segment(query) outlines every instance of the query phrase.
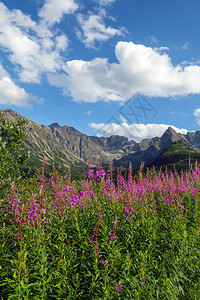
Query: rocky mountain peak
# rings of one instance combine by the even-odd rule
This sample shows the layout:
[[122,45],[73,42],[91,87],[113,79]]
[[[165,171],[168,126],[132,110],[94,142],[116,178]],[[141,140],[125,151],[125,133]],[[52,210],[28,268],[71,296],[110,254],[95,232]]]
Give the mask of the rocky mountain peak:
[[1,109],[2,112],[10,112],[8,113],[14,112],[9,108],[4,108],[6,109]]
[[60,128],[60,125],[57,123],[52,123],[49,127],[54,129],[55,128]]
[[16,112],[9,108],[5,108],[7,109],[1,109],[0,112],[2,112],[4,117],[6,117],[6,119],[10,121],[14,121],[14,122],[21,119],[23,117]]
[[130,148],[134,146],[136,143],[136,142],[132,140],[130,142],[127,137],[117,135],[113,135],[109,137],[104,137],[90,136],[91,140],[104,149],[104,151],[113,152],[121,151],[119,152],[121,153],[125,153],[129,152]]
[[167,130],[164,132],[163,136],[170,136],[172,138],[178,138],[179,136],[179,135],[173,128],[169,126]]
[[[200,149],[200,131],[185,134],[177,133],[173,128],[169,126],[162,136],[144,140],[138,143],[125,137],[116,135],[108,137],[104,137],[88,136],[69,126],[61,126],[57,123],[54,123],[49,126],[39,125],[28,119],[28,129],[27,127],[28,136],[26,142],[27,150],[31,150],[32,154],[32,162],[37,162],[38,166],[44,155],[47,157],[49,164],[56,164],[59,160],[59,164],[68,166],[85,162],[89,160],[92,165],[96,165],[96,159],[99,159],[105,165],[109,163],[113,158],[115,166],[119,166],[128,167],[130,162],[132,162],[134,168],[138,168],[143,161],[147,166],[166,148],[177,142],[181,142],[181,147],[189,148],[188,142],[196,149]],[[18,113],[8,108],[6,109],[0,109],[0,112],[3,112],[3,117],[10,121],[16,121],[22,117]]]
[[200,131],[195,131],[197,132],[189,132],[185,135],[184,135],[188,142],[195,148],[196,148],[200,149]]
[[171,135],[177,134],[177,133],[170,125],[167,130],[165,132]]
[[[184,139],[185,141],[185,138],[183,134],[179,133],[176,132],[173,128],[169,126],[168,128],[161,137],[161,141],[164,142],[173,143],[181,139]],[[169,146],[168,144],[167,146]]]

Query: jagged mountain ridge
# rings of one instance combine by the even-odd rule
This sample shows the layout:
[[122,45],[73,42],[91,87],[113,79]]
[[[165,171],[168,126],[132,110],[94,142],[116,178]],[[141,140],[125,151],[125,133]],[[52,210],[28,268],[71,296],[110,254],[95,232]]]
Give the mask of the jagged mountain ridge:
[[146,139],[135,145],[132,149],[133,152],[128,154],[128,155],[123,156],[120,160],[114,161],[114,165],[118,167],[121,166],[128,168],[130,162],[131,162],[134,169],[135,169],[139,168],[142,162],[143,162],[145,166],[147,166],[151,164],[159,155],[162,151],[170,146],[174,143],[178,141],[181,141],[185,143],[189,143],[186,136],[180,133],[177,133],[173,128],[169,127],[160,138],[156,137],[152,139]]
[[104,137],[90,136],[91,139],[97,144],[101,147],[102,147],[104,151],[106,151],[114,153],[124,154],[129,153],[135,144],[137,144],[134,140],[130,140],[130,142],[127,137],[117,135],[113,135],[109,137]]
[[176,168],[177,171],[183,170],[188,168],[188,166],[192,164],[194,166],[196,162],[196,161],[200,162],[200,152],[196,150],[190,145],[188,141],[180,140],[175,142],[170,146],[164,149],[159,155],[149,166],[150,167],[156,167],[158,170],[161,166],[164,170],[165,169],[167,165],[168,170]]
[[[58,143],[51,130],[48,126],[39,125],[31,120],[27,119],[27,137],[25,141],[25,146],[26,150],[30,151],[31,155],[29,163],[30,166],[34,166],[39,167],[44,156],[47,164],[50,165],[61,166],[68,167],[73,165],[80,166],[80,165],[84,166],[86,163],[67,149],[64,149],[60,142]],[[4,118],[10,121],[14,121],[18,120],[22,118],[22,116],[15,112],[10,109],[4,109],[0,111],[3,112],[3,118]]]
[[[110,160],[118,156],[108,152],[106,152],[89,137],[87,135],[83,134],[72,127],[65,126],[61,126],[60,127],[58,123],[54,123],[49,126],[39,125],[31,120],[26,118],[28,126],[27,129],[28,136],[26,139],[25,144],[25,148],[31,152],[31,161],[33,165],[35,161],[36,162],[41,162],[44,156],[46,157],[46,161],[48,164],[64,166],[78,165],[81,163],[89,162],[94,166],[97,158],[107,164],[111,161]],[[0,109],[0,112],[3,112],[3,117],[8,120],[13,121],[18,120],[23,117],[10,109]]]
[[196,149],[200,149],[200,131],[195,131],[197,132],[188,132],[185,136],[185,137],[189,143],[190,143],[192,147]]
[[[128,167],[130,162],[132,163],[134,169],[138,168],[143,161],[145,166],[149,165],[159,156],[162,151],[177,141],[188,143],[197,149],[200,149],[200,131],[189,133],[189,132],[185,135],[178,133],[170,127],[167,129],[161,137],[157,137],[150,139],[145,139],[138,143],[125,137],[119,136],[102,137],[90,136],[83,134],[72,127],[66,126],[61,126],[57,123],[54,123],[49,126],[39,125],[28,119],[28,129],[27,127],[28,136],[25,143],[27,150],[31,150],[32,164],[39,163],[41,164],[44,154],[46,157],[47,163],[61,166],[82,165],[86,166],[85,162],[89,161],[94,166],[97,158],[106,166],[111,160],[114,160],[114,166],[119,167],[119,166]],[[3,112],[3,117],[7,118],[8,120],[13,121],[20,119],[22,116],[10,109],[4,109],[0,111]]]

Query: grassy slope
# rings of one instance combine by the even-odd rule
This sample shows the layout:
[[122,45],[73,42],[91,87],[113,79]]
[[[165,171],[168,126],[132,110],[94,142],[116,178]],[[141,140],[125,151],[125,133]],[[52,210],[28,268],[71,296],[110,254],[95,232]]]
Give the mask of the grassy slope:
[[164,167],[162,168],[168,167],[168,169],[173,169],[175,165],[176,170],[181,171],[179,170],[184,170],[188,169],[189,165],[190,164],[194,165],[197,160],[198,164],[200,161],[200,153],[193,149],[190,145],[182,143],[183,142],[176,142],[163,151],[149,167],[152,167],[153,165],[157,168]]

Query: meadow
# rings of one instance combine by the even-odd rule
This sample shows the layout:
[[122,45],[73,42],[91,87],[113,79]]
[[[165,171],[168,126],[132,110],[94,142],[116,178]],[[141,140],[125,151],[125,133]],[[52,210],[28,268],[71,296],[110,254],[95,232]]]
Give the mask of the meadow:
[[182,173],[172,172],[156,172],[154,168],[144,174],[141,168],[137,176],[133,177],[131,167],[127,175],[123,175],[119,169],[117,176],[113,176],[112,165],[107,175],[101,165],[96,172],[88,167],[88,178],[80,181],[71,181],[70,173],[60,176],[56,169],[50,178],[44,178],[44,165],[40,174],[24,179],[17,185],[13,184],[11,189],[1,201],[0,260],[0,300],[13,299],[96,299],[148,299],[187,299],[196,300],[200,299],[200,169],[197,165]]

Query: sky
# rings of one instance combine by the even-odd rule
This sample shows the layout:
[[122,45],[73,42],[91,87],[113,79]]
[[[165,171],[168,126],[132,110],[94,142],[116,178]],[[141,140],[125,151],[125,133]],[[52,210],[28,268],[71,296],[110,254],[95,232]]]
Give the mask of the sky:
[[138,142],[145,138],[150,138],[162,135],[170,125],[178,132],[196,131],[200,129],[200,21],[199,17],[200,5],[199,0],[50,0],[7,0],[0,2],[0,108],[10,108],[39,124],[48,125],[56,122],[60,125],[71,126],[88,135],[107,136],[114,134],[123,135]]

